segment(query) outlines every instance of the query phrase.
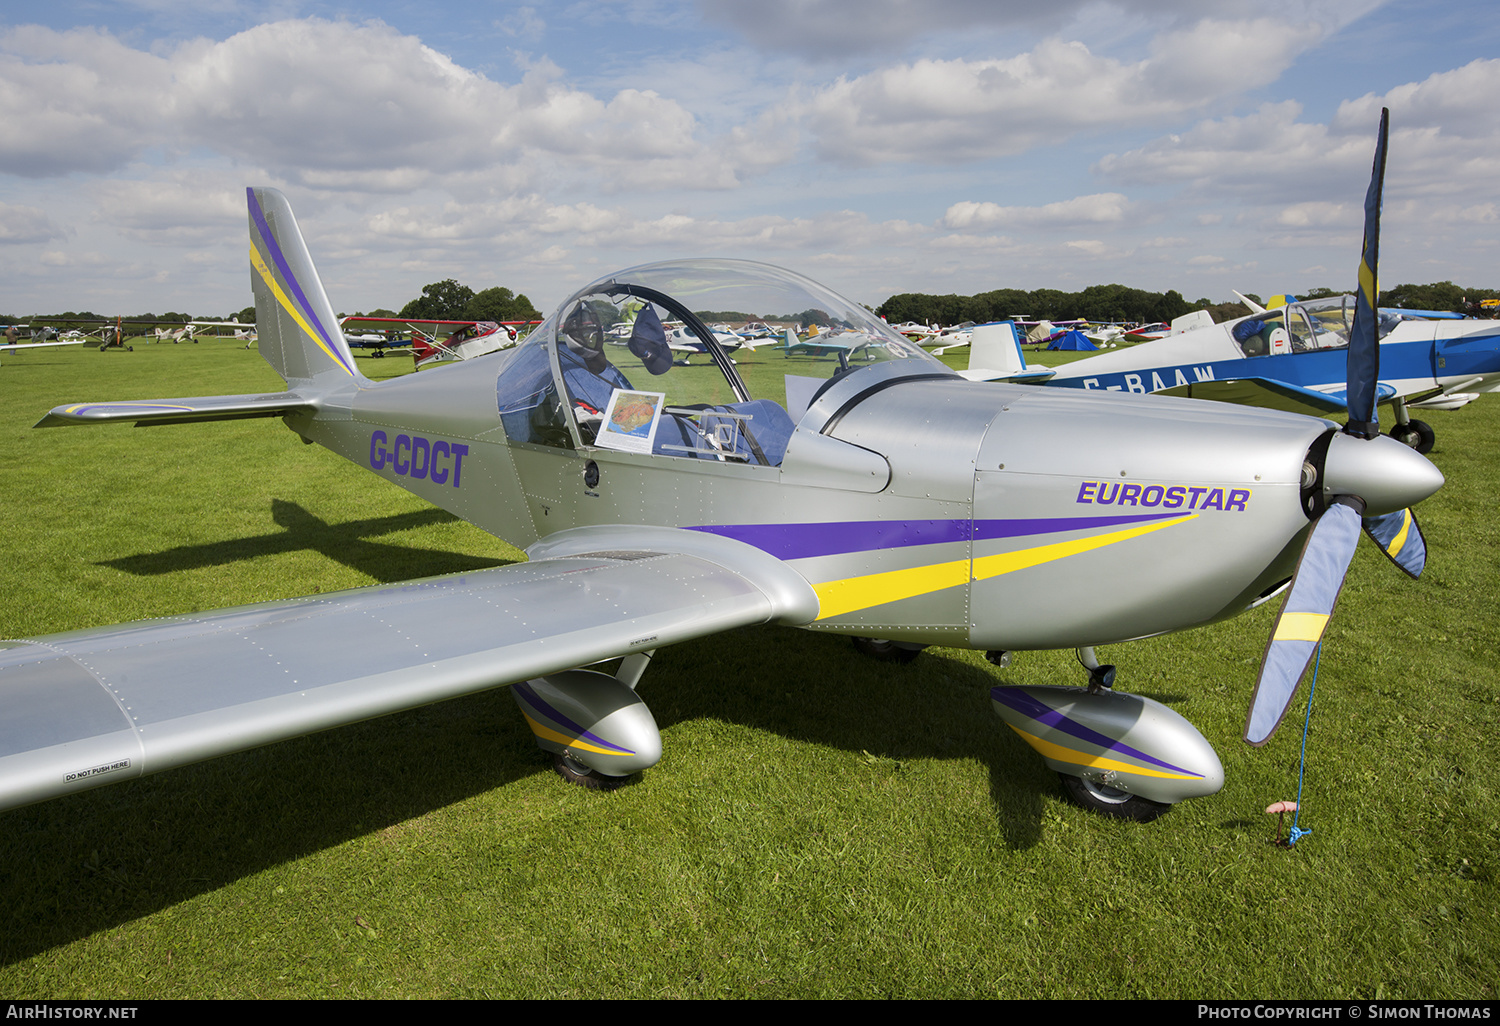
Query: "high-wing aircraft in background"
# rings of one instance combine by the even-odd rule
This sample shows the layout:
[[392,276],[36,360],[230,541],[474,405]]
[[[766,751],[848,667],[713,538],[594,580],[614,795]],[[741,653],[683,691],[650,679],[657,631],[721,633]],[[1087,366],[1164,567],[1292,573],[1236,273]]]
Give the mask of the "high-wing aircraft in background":
[[30,343],[12,343],[0,342],[0,354],[10,353],[23,350],[81,345],[85,344],[83,339],[77,340],[65,340]]
[[[1421,537],[1407,507],[1438,489],[1443,477],[1424,457],[1386,437],[1363,438],[1320,419],[1182,400],[967,382],[860,307],[805,278],[767,265],[724,260],[665,262],[620,271],[583,286],[513,350],[376,383],[360,375],[283,195],[271,189],[247,190],[260,353],[288,383],[280,393],[58,406],[38,426],[274,416],[299,435],[528,550],[527,564],[0,644],[0,808],[17,805],[503,684],[564,777],[599,787],[655,764],[662,741],[636,686],[657,648],[759,622],[881,640],[871,648],[903,659],[927,644],[984,649],[999,663],[1016,649],[1079,648],[1092,687],[994,687],[992,707],[1058,770],[1076,799],[1104,813],[1146,820],[1174,802],[1219,789],[1223,772],[1212,746],[1180,715],[1149,699],[1111,690],[1113,668],[1099,665],[1093,647],[1221,621],[1291,588],[1247,722],[1246,740],[1263,744],[1280,720],[1327,618],[1362,525],[1411,570],[1421,569]],[[788,354],[742,377],[694,310],[786,311],[816,307],[863,345],[857,361]],[[691,326],[715,361],[688,368],[674,362],[655,325],[674,319]],[[606,346],[606,333],[628,304],[646,303],[625,347]],[[797,418],[784,405],[798,378],[812,379],[811,401]],[[582,667],[622,658],[615,675]]]
[[[351,347],[372,349],[376,358],[392,353],[412,353],[418,369],[441,362],[471,359],[505,348],[514,343],[518,334],[517,327],[524,327],[526,322],[502,323],[486,321],[370,317],[349,316],[342,319],[340,326]],[[400,345],[390,341],[390,332],[410,332],[410,345]]]

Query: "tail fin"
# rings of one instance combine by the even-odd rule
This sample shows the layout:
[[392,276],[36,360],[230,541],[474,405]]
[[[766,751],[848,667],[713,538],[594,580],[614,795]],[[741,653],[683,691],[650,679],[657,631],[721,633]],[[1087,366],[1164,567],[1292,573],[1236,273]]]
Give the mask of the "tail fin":
[[972,331],[969,364],[970,371],[981,370],[988,374],[1002,374],[1007,376],[1022,372],[1026,369],[1025,358],[1014,322],[1001,322],[976,326]]
[[251,278],[255,302],[260,355],[294,388],[300,384],[331,384],[349,379],[362,380],[316,271],[290,207],[282,192],[268,188],[248,188]]

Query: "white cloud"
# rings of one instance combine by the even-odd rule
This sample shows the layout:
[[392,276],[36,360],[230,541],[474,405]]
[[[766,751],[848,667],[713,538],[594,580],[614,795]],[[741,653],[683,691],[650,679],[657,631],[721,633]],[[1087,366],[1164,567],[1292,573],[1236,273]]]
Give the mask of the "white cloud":
[[[514,84],[498,83],[458,65],[441,53],[377,21],[362,25],[307,19],[260,24],[221,41],[194,39],[160,56],[131,48],[107,33],[85,29],[62,33],[34,26],[0,35],[0,116],[6,124],[7,144],[0,152],[0,171],[31,176],[113,172],[154,146],[177,152],[208,151],[266,167],[288,180],[316,187],[376,191],[404,190],[450,175],[522,168],[534,183],[580,175],[610,187],[722,189],[738,184],[732,156],[753,140],[740,132],[723,148],[699,137],[699,125],[686,107],[653,91],[626,88],[605,99],[562,83],[560,68],[541,58]],[[785,149],[770,159],[762,153],[751,166],[764,166],[789,156]]]
[[1117,224],[1123,222],[1130,211],[1131,205],[1125,196],[1119,193],[1106,193],[1078,197],[1037,207],[1004,207],[988,202],[962,201],[949,207],[940,223],[943,227],[957,230],[1003,228],[1035,228],[1073,226],[1087,224]]
[[1293,204],[1282,209],[1275,217],[1276,224],[1296,228],[1333,226],[1341,228],[1358,227],[1363,221],[1363,205],[1356,203],[1333,203],[1321,201]]
[[799,105],[799,112],[815,139],[818,152],[827,159],[856,165],[940,157],[946,162],[1014,154],[1088,130],[1112,129],[1164,121],[1273,81],[1299,55],[1322,40],[1318,27],[1264,18],[1233,22],[1206,22],[1157,38],[1150,56],[1132,63],[1094,54],[1082,42],[1047,39],[1029,53],[1001,60],[923,59],[852,78],[842,77]]
[[1500,59],[1474,61],[1460,68],[1432,74],[1422,81],[1400,85],[1380,97],[1372,93],[1341,103],[1330,127],[1334,132],[1364,134],[1378,121],[1381,107],[1389,107],[1392,113],[1392,128],[1395,132],[1411,126],[1434,131],[1446,137],[1492,142],[1500,133],[1500,108],[1494,101],[1500,90]]
[[143,146],[160,137],[159,102],[141,102],[145,96],[163,96],[171,79],[167,61],[125,46],[107,34],[87,28],[60,33],[30,25],[0,33],[0,124],[4,124],[5,140],[0,149],[0,172],[27,177],[49,177],[76,171],[103,173],[119,167]]
[[96,204],[95,219],[115,227],[132,240],[157,244],[201,244],[219,242],[241,228],[245,218],[245,191],[237,176],[195,170],[170,172],[163,178],[101,181],[92,184],[89,190]]
[[[1476,99],[1488,88],[1500,93],[1500,60],[1479,62],[1390,91],[1385,97],[1368,96],[1342,104],[1330,125],[1300,121],[1301,106],[1293,101],[1264,105],[1250,115],[1203,121],[1186,132],[1159,138],[1136,150],[1105,156],[1094,170],[1108,180],[1125,185],[1187,183],[1197,199],[1245,201],[1275,210],[1274,219],[1283,226],[1337,224],[1358,229],[1365,189],[1370,178],[1380,106],[1391,105],[1392,125],[1385,183],[1386,209],[1410,199],[1466,205],[1488,201],[1500,171],[1500,121]],[[1487,117],[1495,127],[1487,132],[1475,131],[1475,124]]]
[[1282,201],[1292,194],[1336,201],[1349,198],[1350,182],[1368,178],[1374,143],[1373,123],[1362,136],[1331,137],[1325,125],[1297,121],[1302,106],[1294,101],[1262,105],[1254,114],[1200,122],[1187,132],[1159,138],[1138,149],[1102,158],[1094,169],[1105,178],[1127,184],[1189,183],[1204,197],[1235,195]]
[[16,205],[0,202],[0,244],[25,244],[45,242],[64,237],[66,232],[49,218],[44,211],[33,207]]

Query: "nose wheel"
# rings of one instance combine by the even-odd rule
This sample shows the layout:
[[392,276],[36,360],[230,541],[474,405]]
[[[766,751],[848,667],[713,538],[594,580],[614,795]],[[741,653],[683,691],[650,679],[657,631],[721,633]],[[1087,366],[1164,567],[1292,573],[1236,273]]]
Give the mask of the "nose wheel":
[[603,774],[562,753],[554,753],[553,758],[553,768],[565,782],[591,790],[612,791],[623,787],[628,781],[629,777],[613,776]]
[[918,644],[860,637],[853,637],[853,644],[860,653],[883,662],[903,664],[912,662],[926,646]]
[[1059,774],[1070,797],[1080,805],[1089,810],[1109,817],[1139,822],[1149,822],[1161,816],[1170,806],[1119,790],[1089,779],[1065,774]]
[[1424,455],[1431,451],[1435,443],[1435,432],[1428,424],[1420,420],[1411,420],[1404,424],[1399,423],[1393,426],[1390,432],[1392,438],[1405,444]]

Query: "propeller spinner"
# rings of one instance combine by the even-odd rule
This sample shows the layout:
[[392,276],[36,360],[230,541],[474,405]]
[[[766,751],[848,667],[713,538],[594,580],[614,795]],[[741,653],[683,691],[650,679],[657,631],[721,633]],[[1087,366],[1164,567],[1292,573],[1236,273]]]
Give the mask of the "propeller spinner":
[[1379,219],[1388,133],[1388,111],[1383,109],[1370,186],[1366,198],[1366,220],[1356,308],[1348,352],[1348,423],[1342,432],[1330,432],[1311,448],[1304,470],[1304,508],[1315,521],[1295,571],[1292,584],[1268,642],[1246,720],[1245,740],[1255,746],[1264,745],[1276,731],[1318,646],[1340,592],[1362,528],[1398,566],[1415,579],[1425,564],[1426,545],[1410,506],[1434,493],[1444,483],[1441,472],[1413,449],[1379,434],[1376,391],[1380,369],[1376,326]]

